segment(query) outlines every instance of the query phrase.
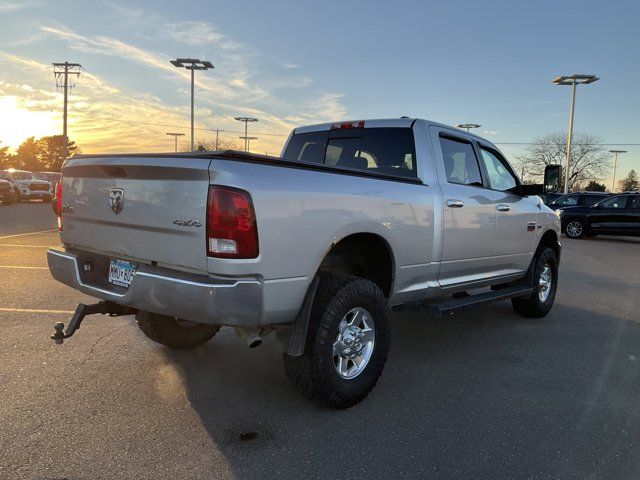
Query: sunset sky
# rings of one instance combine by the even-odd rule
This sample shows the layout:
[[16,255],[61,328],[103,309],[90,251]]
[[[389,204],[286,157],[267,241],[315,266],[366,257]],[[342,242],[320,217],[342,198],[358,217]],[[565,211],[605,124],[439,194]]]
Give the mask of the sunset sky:
[[171,151],[174,143],[164,132],[189,132],[189,73],[168,63],[174,57],[195,57],[212,61],[216,69],[196,74],[196,138],[214,140],[212,129],[222,129],[221,138],[236,140],[242,127],[233,117],[249,115],[260,119],[249,132],[260,139],[251,144],[254,152],[278,154],[289,130],[298,125],[332,120],[413,116],[449,123],[471,122],[483,124],[478,133],[498,143],[511,160],[525,147],[506,142],[528,142],[545,133],[567,131],[570,88],[554,86],[550,81],[560,74],[595,73],[601,81],[578,88],[575,131],[599,135],[611,147],[630,151],[619,160],[618,179],[632,168],[640,171],[640,147],[626,144],[640,144],[640,107],[638,46],[640,42],[640,3],[633,1],[585,1],[487,2],[269,1],[92,1],[0,0],[0,143],[15,148],[27,137],[62,133],[62,96],[56,88],[51,62],[79,62],[85,67],[70,97],[69,134],[84,152]]

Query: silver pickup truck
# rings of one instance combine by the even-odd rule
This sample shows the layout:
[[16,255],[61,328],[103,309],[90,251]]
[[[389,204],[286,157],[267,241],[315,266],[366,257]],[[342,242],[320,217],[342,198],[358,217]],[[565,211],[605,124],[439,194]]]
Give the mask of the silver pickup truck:
[[276,343],[283,352],[286,375],[297,390],[322,404],[345,409],[366,397],[381,375],[390,346],[389,309],[424,309],[440,315],[498,300],[511,299],[515,311],[524,316],[541,317],[550,312],[556,293],[561,246],[559,217],[536,196],[557,187],[560,178],[552,168],[545,174],[545,186],[522,185],[509,163],[493,144],[472,134],[427,120],[403,118],[314,125],[298,128],[291,133],[280,158],[233,151],[134,155],[78,155],[65,163],[57,198],[62,247],[48,250],[49,271],[58,281],[103,301],[90,305],[80,304],[66,331],[60,322],[52,336],[59,344],[74,333],[88,314],[136,315],[138,325],[150,339],[173,348],[192,348],[209,341],[222,326],[233,326],[251,348],[260,344],[264,336],[275,331]]

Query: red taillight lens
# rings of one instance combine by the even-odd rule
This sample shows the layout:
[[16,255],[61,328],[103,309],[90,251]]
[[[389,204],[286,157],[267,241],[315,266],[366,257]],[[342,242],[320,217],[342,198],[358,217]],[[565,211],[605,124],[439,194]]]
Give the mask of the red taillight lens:
[[227,258],[254,258],[258,256],[258,238],[255,214],[250,194],[242,190],[227,187],[211,186],[209,190],[207,218],[207,250],[209,256]]
[[58,230],[61,231],[63,230],[62,223],[62,209],[63,201],[62,203],[63,187],[63,183],[61,178],[57,183],[55,192],[56,202],[56,208],[58,220]]

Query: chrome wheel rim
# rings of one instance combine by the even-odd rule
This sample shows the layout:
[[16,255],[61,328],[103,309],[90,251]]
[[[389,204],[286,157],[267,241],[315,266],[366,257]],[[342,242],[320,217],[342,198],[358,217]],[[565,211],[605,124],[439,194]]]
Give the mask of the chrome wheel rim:
[[551,268],[549,264],[545,264],[539,278],[538,285],[538,294],[540,301],[544,303],[549,298],[551,290],[553,279],[553,274]]
[[333,345],[333,364],[338,375],[345,379],[353,379],[362,373],[371,359],[375,344],[375,327],[372,316],[364,307],[354,307],[340,321],[336,338]]
[[568,223],[566,227],[566,232],[569,236],[573,237],[577,237],[581,235],[583,230],[582,224],[580,222],[574,221],[569,223]]

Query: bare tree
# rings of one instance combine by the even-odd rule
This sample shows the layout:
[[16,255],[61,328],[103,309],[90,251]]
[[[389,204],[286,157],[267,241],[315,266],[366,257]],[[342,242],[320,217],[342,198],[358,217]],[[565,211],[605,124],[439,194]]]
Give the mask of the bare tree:
[[[580,133],[573,135],[569,180],[569,186],[572,191],[577,186],[592,181],[600,181],[608,176],[610,169],[610,156],[601,145],[602,140],[596,136]],[[524,169],[525,175],[538,179],[543,176],[545,165],[564,164],[566,156],[566,135],[562,133],[552,133],[536,139],[526,149],[527,153],[516,157],[520,167]]]
[[[244,148],[240,143],[232,139],[227,139],[219,138],[218,141],[217,150],[221,151],[228,150],[243,150]],[[198,139],[195,143],[195,151],[216,151],[216,141],[209,141]],[[181,147],[181,151],[186,152],[192,151],[191,150],[189,145],[184,145]]]

